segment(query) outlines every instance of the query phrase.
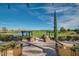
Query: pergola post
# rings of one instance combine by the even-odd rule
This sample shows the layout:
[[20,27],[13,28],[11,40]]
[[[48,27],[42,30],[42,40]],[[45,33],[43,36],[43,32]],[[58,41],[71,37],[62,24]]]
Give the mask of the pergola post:
[[31,30],[30,35],[31,38],[33,36],[33,32]]
[[22,36],[23,37],[24,36],[24,32],[22,31],[21,30]]
[[28,34],[29,32],[29,39],[31,37],[30,33],[31,33],[29,30]]

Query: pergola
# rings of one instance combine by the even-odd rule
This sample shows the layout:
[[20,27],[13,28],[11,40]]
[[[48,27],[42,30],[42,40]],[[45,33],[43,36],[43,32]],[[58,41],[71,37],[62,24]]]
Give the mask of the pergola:
[[22,37],[24,36],[28,36],[31,37],[32,35],[32,31],[21,31]]

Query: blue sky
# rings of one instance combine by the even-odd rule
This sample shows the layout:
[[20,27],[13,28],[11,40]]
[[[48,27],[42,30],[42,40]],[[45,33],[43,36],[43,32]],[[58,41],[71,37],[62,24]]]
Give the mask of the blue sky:
[[71,4],[63,3],[64,4],[60,3],[61,4],[57,3],[59,4],[54,3],[56,4],[42,3],[32,3],[32,4],[30,3],[28,7],[27,5],[22,3],[23,4],[9,4],[10,5],[10,9],[7,8],[8,4],[4,4],[0,4],[0,28],[3,27],[7,27],[9,29],[21,29],[25,30],[23,29],[30,30],[42,30],[46,29],[44,30],[49,30],[53,29],[53,18],[54,20],[53,15],[54,10],[56,10],[57,14],[58,30],[60,27],[71,28],[69,29],[79,28],[79,4],[75,3],[77,4],[74,3],[74,4],[69,3]]

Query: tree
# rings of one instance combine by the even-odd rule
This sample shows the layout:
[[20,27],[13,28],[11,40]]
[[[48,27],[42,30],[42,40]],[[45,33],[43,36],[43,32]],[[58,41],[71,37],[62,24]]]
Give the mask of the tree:
[[4,32],[4,33],[8,31],[9,30],[5,27],[2,27],[2,32]]
[[67,30],[63,27],[61,27],[60,30],[60,32],[65,32]]
[[67,29],[67,31],[71,31],[71,29]]
[[74,29],[74,33],[75,31],[78,35],[79,33],[79,29]]

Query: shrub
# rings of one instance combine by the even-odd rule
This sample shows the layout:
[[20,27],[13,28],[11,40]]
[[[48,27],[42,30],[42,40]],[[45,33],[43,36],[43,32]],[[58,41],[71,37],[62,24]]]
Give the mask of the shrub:
[[65,32],[67,30],[63,27],[61,27],[60,30],[60,32]]
[[10,42],[8,42],[3,45],[0,46],[0,50],[11,49],[15,47],[16,46],[16,42],[12,41]]
[[72,37],[71,36],[67,36],[66,39],[68,41],[72,39]]
[[22,37],[21,36],[17,36],[13,39],[16,40],[22,40]]
[[72,46],[71,49],[72,51],[76,51],[76,49],[79,49],[79,44],[76,44]]
[[17,36],[15,37],[12,35],[0,35],[0,41],[9,41],[18,40],[22,40],[22,37],[21,36]]
[[58,40],[63,41],[67,40],[66,39],[66,37],[64,36],[60,36],[59,35]]
[[0,38],[1,41],[11,41],[12,40],[9,35],[1,35]]
[[75,41],[79,40],[79,37],[77,36],[73,36],[73,40],[75,40]]

